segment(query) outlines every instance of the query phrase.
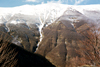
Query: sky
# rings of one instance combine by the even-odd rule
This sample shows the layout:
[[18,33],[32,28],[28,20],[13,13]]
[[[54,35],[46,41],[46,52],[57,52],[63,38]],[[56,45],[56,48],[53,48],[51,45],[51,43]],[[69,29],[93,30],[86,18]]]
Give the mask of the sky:
[[0,0],[0,7],[14,7],[28,4],[29,5],[35,5],[45,3],[51,2],[56,3],[60,3],[70,5],[87,5],[96,4],[100,4],[100,0]]

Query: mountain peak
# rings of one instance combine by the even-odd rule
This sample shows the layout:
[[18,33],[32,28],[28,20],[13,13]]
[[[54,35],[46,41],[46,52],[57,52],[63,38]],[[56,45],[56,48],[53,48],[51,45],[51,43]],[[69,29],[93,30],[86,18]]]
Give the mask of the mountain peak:
[[[32,20],[33,17],[33,20],[31,21],[35,21],[35,23],[39,23],[40,25],[40,19],[46,22],[47,24],[48,22],[51,23],[58,19],[59,17],[64,16],[65,16],[65,15],[69,17],[69,16],[80,17],[78,16],[83,16],[83,15],[91,19],[91,16],[89,15],[89,11],[95,10],[96,13],[99,12],[100,8],[99,10],[100,5],[85,5],[86,6],[79,5],[81,6],[77,5],[79,6],[75,5],[67,5],[55,3],[48,3],[46,4],[32,5],[24,5],[16,7],[10,8],[0,8],[0,16],[5,17],[3,18],[7,20],[5,21],[9,21],[10,19],[8,18],[13,18],[15,15],[19,14],[24,15],[20,17],[24,17],[22,18],[25,19],[26,19],[25,16],[27,17],[28,16],[29,17],[30,15]],[[87,12],[85,11],[84,13],[84,10],[89,10]],[[93,18],[92,18],[93,20],[97,18]],[[98,16],[97,17],[100,15],[98,13]],[[94,12],[93,15],[95,14]],[[20,16],[18,15],[19,18]],[[92,6],[92,8],[90,7]],[[30,22],[32,23],[34,22]]]

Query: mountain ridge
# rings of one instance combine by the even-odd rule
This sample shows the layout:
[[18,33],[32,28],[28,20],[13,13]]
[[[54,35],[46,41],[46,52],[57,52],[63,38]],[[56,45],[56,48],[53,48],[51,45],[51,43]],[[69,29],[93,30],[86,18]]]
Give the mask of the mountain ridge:
[[[69,60],[78,56],[79,56],[75,50],[79,48],[78,46],[82,46],[82,43],[81,45],[80,41],[83,37],[82,38],[82,33],[89,30],[90,27],[92,27],[92,24],[100,25],[100,11],[99,7],[100,5],[85,5],[87,6],[79,5],[68,5],[53,3],[46,3],[48,4],[36,5],[25,5],[17,7],[9,8],[0,8],[0,32],[4,32],[11,36],[12,38],[11,42],[16,44],[16,45],[20,46],[28,51],[33,52],[34,54],[34,52],[45,57],[47,59],[53,64],[58,67],[64,67],[68,65]],[[8,9],[8,13],[7,11]]]

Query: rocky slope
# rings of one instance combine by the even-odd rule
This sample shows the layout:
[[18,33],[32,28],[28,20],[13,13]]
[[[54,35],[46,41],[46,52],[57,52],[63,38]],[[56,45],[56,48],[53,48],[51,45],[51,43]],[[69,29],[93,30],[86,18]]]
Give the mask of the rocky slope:
[[58,67],[65,67],[67,63],[66,62],[70,59],[68,58],[72,58],[78,56],[77,52],[74,50],[78,49],[78,46],[81,45],[79,42],[82,37],[81,32],[85,31],[83,30],[88,30],[88,25],[87,21],[83,20],[81,20],[77,23],[74,23],[74,28],[73,25],[72,26],[71,21],[65,20],[61,20],[59,21],[55,22],[57,23],[53,23],[47,27],[43,29],[43,38],[36,52],[37,53],[41,55],[46,57],[49,61]]
[[1,25],[0,28],[1,29],[0,32],[8,33],[8,34],[12,36],[12,43],[14,43],[20,46],[21,46],[27,50],[33,52],[36,50],[37,44],[38,43],[40,34],[39,35],[38,27],[36,25],[32,24],[31,24],[29,28],[25,23],[21,23],[16,25],[12,24],[7,24],[7,28],[8,27],[7,29],[11,29],[9,30],[11,31],[7,31],[6,28],[6,26],[5,25]]

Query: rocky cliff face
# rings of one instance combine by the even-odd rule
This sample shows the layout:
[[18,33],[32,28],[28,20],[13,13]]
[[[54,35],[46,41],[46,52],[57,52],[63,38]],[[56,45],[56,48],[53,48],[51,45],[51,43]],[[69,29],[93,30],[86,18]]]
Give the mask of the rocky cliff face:
[[38,42],[39,36],[40,35],[38,30],[37,26],[33,24],[32,26],[35,28],[30,27],[28,28],[29,27],[25,24],[11,25],[11,24],[7,26],[11,29],[10,30],[9,34],[15,37],[19,36],[18,37],[18,41],[23,45],[21,46],[27,50],[32,51],[30,52],[34,52],[36,48]]
[[[36,50],[37,44],[38,43],[40,34],[39,35],[38,27],[36,25],[32,24],[31,24],[29,28],[25,23],[20,23],[22,24],[13,25],[15,24],[7,24],[7,29],[10,31],[8,31],[6,30],[6,26],[5,25],[1,25],[0,28],[0,32],[8,33],[8,34],[12,36],[12,43],[16,43],[15,44],[20,46],[29,51],[34,52]],[[9,29],[10,29],[11,30],[9,30]]]
[[43,29],[43,38],[36,52],[37,53],[41,55],[46,57],[49,61],[58,67],[64,67],[66,66],[66,62],[70,59],[68,58],[72,58],[78,56],[77,52],[74,50],[78,49],[78,45],[82,45],[79,43],[79,41],[82,37],[80,33],[81,32],[88,29],[89,28],[85,26],[89,24],[85,21],[81,20],[77,23],[74,23],[74,27],[71,23],[71,21],[65,20],[59,20],[61,21],[57,21],[56,23],[53,23],[47,27]]

